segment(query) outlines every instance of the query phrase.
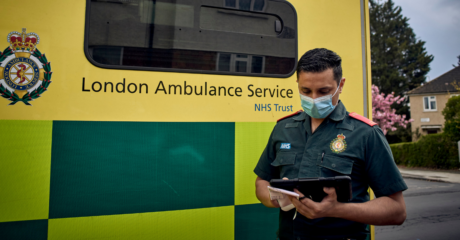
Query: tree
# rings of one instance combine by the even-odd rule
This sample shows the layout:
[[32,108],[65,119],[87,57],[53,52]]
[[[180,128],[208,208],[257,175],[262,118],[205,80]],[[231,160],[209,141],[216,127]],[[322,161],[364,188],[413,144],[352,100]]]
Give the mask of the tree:
[[394,131],[397,130],[396,124],[406,129],[408,124],[414,120],[412,119],[406,120],[406,115],[400,115],[396,114],[396,110],[391,108],[391,104],[399,104],[405,100],[405,97],[395,96],[394,97],[394,93],[390,93],[386,97],[384,93],[380,93],[379,89],[376,85],[372,85],[372,113],[373,119],[380,127],[385,135],[390,131]]
[[453,140],[455,141],[459,141],[460,139],[460,96],[454,96],[449,99],[442,113],[445,119],[444,127],[443,132]]
[[458,61],[457,65],[453,64],[453,67],[457,67],[460,66],[460,54],[458,57],[457,55]]
[[[407,92],[421,85],[426,81],[426,75],[430,69],[429,65],[433,60],[433,55],[428,55],[424,46],[425,42],[417,38],[413,30],[408,23],[409,19],[401,14],[402,10],[400,6],[395,6],[393,0],[370,0],[369,4],[370,20],[372,83],[376,85],[382,93],[389,94],[393,93],[397,96],[406,96]],[[387,140],[391,143],[395,143],[403,141],[410,141],[412,133],[409,128],[396,127],[399,128],[387,135]],[[409,101],[407,97],[399,104],[393,104],[392,108],[396,110],[396,114],[410,116],[409,105]]]
[[[425,42],[418,39],[410,26],[408,22],[409,19],[401,14],[402,9],[398,6],[394,6],[394,2],[391,0],[386,1],[381,4],[375,0],[369,0],[370,14],[371,52],[372,78],[372,83],[378,87],[380,91],[386,94],[394,93],[399,96],[405,96],[407,92],[419,86],[426,81],[426,75],[430,69],[429,65],[433,59],[433,55],[428,55],[424,46]],[[394,106],[397,110],[398,114],[409,114],[407,98],[401,106]]]

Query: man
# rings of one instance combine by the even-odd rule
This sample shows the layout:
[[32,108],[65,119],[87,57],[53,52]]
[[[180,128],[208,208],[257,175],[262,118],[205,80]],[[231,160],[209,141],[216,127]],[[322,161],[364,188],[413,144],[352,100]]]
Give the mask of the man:
[[[321,202],[314,202],[296,190],[301,200],[289,197],[295,208],[289,211],[280,211],[278,235],[279,239],[366,239],[369,233],[367,224],[378,225],[387,225],[402,224],[406,217],[405,204],[402,193],[407,187],[394,162],[390,148],[380,128],[370,120],[356,114],[348,113],[339,98],[345,84],[345,78],[342,78],[341,59],[336,53],[326,49],[313,49],[304,54],[298,62],[297,71],[297,81],[303,110],[279,120],[272,133],[268,143],[254,171],[257,175],[256,184],[256,196],[266,207],[279,207],[278,201],[270,199],[268,188],[270,179],[318,177],[351,176],[352,182],[352,200],[348,203],[337,202],[335,188],[324,188],[324,192],[328,194]],[[367,190],[370,186],[377,198],[370,202]],[[297,210],[297,217],[293,218]]]

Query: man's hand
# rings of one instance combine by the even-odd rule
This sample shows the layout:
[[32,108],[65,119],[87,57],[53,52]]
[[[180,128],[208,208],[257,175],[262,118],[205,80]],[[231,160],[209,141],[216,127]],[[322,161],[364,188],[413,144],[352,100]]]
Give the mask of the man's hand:
[[271,201],[270,196],[267,186],[270,186],[270,183],[267,181],[259,177],[257,177],[256,180],[256,196],[262,204],[266,206],[267,207],[274,208],[278,208],[280,207],[278,201],[276,200],[272,200]]
[[[262,204],[268,207],[273,208],[280,208],[280,206],[278,200],[272,200],[271,201],[269,192],[267,186],[270,186],[270,182],[266,181],[259,177],[257,177],[256,180],[256,196]],[[288,178],[284,177],[283,180],[288,180]]]
[[276,208],[280,208],[280,206],[278,200],[271,200],[272,205]]
[[[313,219],[331,216],[331,213],[333,213],[335,208],[340,204],[337,199],[336,191],[334,187],[324,187],[323,190],[328,195],[324,197],[322,201],[318,203],[313,201],[307,196],[299,201],[296,197],[289,196],[291,201],[297,209],[297,212],[310,219]],[[300,195],[301,198],[305,195],[296,189],[293,190]]]
[[[331,217],[340,218],[362,223],[376,225],[400,225],[405,221],[406,215],[406,210],[405,203],[402,192],[397,192],[388,196],[383,196],[364,203],[343,203],[337,202],[337,198],[335,188],[326,188],[322,189],[328,194],[320,203],[315,202],[308,198],[308,196],[300,201],[294,197],[290,197],[291,202],[295,205],[299,213],[310,219],[325,217]],[[295,190],[301,197],[304,196],[300,191]]]

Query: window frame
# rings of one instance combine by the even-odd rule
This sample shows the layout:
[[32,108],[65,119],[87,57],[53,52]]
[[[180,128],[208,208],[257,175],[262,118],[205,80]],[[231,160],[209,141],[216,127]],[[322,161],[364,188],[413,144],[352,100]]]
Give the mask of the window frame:
[[[423,99],[423,111],[426,112],[436,112],[437,110],[437,100],[436,96],[424,96]],[[430,108],[426,108],[425,101],[425,99],[428,99],[428,107]],[[434,102],[435,104],[435,108],[433,109],[431,109],[431,103]],[[431,99],[433,98],[434,100]]]
[[[91,0],[86,0],[84,39],[84,53],[88,61],[95,66],[103,69],[126,70],[135,70],[157,72],[193,73],[202,74],[220,75],[243,76],[273,78],[289,78],[295,73],[298,60],[298,23],[297,12],[293,5],[289,2],[284,0],[269,0],[275,2],[281,2],[289,7],[293,10],[295,22],[295,28],[294,47],[295,49],[293,59],[294,57],[294,66],[290,73],[284,74],[271,74],[259,73],[255,74],[251,73],[234,72],[230,71],[228,72],[205,70],[183,69],[170,68],[152,67],[116,65],[103,64],[95,61],[90,54],[89,45],[90,20],[91,12]],[[227,7],[226,8],[224,3],[218,8],[224,8],[234,10],[243,11],[243,10]],[[275,14],[258,11],[244,11],[245,12],[263,13],[278,16]],[[216,55],[216,66],[218,63],[219,51]],[[265,11],[268,0],[264,0],[267,3],[263,6]],[[203,4],[200,6],[216,7]],[[251,6],[252,8],[254,2],[252,0]],[[253,55],[257,57],[261,55]],[[265,64],[265,56],[263,61]],[[235,53],[238,54],[245,54],[243,53]],[[265,69],[264,65],[263,69]]]

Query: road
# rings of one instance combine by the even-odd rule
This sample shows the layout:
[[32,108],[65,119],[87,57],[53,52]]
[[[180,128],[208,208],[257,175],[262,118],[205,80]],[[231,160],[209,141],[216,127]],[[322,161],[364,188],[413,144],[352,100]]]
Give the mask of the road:
[[376,226],[376,240],[384,240],[388,239],[395,240],[429,240],[433,239],[440,240],[460,240],[460,184],[423,181],[425,180],[405,179],[408,189],[403,193],[405,198],[407,213],[406,221],[400,226]]

